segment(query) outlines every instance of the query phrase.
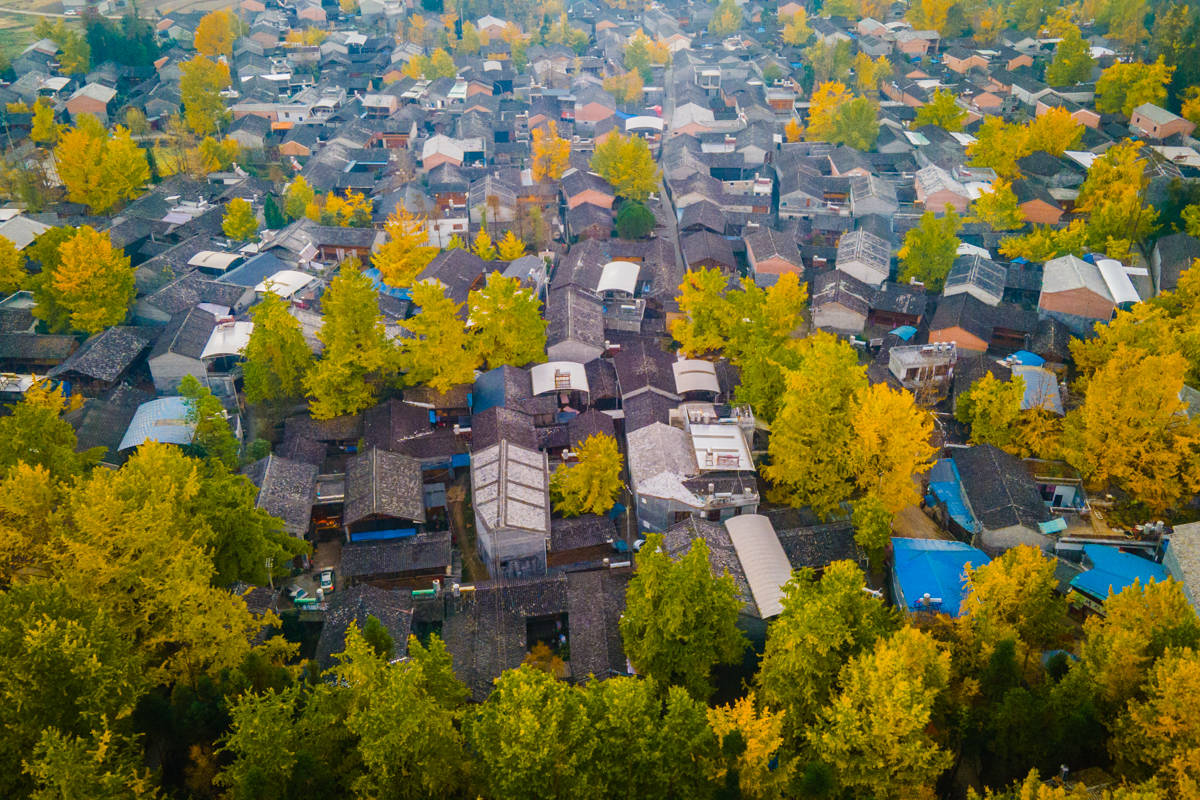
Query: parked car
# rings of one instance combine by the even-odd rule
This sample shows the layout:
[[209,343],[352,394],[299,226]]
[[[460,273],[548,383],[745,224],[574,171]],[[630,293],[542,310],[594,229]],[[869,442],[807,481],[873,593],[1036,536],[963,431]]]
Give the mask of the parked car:
[[309,595],[307,591],[302,587],[294,584],[286,590],[288,598],[296,605],[314,605],[318,602],[316,598]]
[[334,572],[332,568],[326,568],[321,571],[319,575],[319,587],[326,593],[334,592]]

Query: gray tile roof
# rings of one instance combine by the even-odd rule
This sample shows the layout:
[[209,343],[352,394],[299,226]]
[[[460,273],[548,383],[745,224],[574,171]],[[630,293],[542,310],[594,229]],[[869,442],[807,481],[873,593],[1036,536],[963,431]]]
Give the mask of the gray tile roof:
[[471,466],[472,489],[476,514],[493,532],[512,528],[549,534],[550,518],[546,456],[542,453],[502,441],[497,444],[473,454]]
[[118,326],[107,329],[91,337],[64,361],[47,374],[53,378],[74,374],[101,381],[111,382],[119,378],[146,349],[161,331],[147,328]]
[[371,517],[382,517],[425,522],[423,483],[420,462],[408,456],[373,447],[365,452],[351,457],[347,462],[345,499],[343,517],[345,524],[350,525]]
[[310,523],[318,469],[315,465],[272,454],[244,467],[242,471],[260,491],[255,505],[283,521],[285,530],[292,535],[302,538],[307,531]]

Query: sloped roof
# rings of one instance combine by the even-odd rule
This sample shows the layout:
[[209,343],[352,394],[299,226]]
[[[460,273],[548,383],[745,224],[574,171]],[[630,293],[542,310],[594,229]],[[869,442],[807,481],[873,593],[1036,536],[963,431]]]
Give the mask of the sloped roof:
[[423,485],[420,462],[408,456],[373,447],[365,452],[353,456],[348,460],[346,470],[346,487],[343,520],[349,526],[366,518],[376,516],[424,522],[425,516]]
[[515,528],[529,531],[548,533],[550,526],[549,518],[548,475],[545,454],[503,441],[473,454],[471,466],[472,487],[476,513],[492,531]]

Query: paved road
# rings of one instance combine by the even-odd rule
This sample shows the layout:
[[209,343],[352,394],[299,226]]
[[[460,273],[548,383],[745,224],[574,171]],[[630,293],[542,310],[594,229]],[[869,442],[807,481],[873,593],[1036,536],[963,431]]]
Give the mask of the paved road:
[[[26,9],[19,9],[0,6],[0,13],[15,14],[48,18],[75,20],[80,19],[80,15],[37,11]],[[109,19],[118,20],[122,19],[123,15],[103,15]],[[153,19],[153,17],[143,17],[146,19]]]

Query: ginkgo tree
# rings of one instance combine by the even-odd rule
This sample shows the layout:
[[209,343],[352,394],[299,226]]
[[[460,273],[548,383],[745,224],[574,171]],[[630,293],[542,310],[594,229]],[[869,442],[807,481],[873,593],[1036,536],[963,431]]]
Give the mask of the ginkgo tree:
[[570,142],[559,136],[556,121],[552,120],[544,126],[537,126],[532,133],[532,173],[534,181],[558,181],[567,167],[570,153]]
[[120,201],[137,197],[149,180],[150,172],[145,153],[131,138],[127,129],[118,125],[111,136],[92,115],[80,115],[75,127],[63,131],[54,150],[56,169],[68,192],[68,198],[73,202],[87,204],[94,214],[99,214],[109,210]]
[[373,405],[380,385],[395,373],[396,361],[395,347],[387,336],[378,302],[378,295],[371,281],[362,271],[356,259],[344,260],[322,299],[324,316],[317,336],[324,348],[321,359],[315,363],[304,378],[304,387],[310,399],[310,412],[315,419],[327,419],[343,414],[355,413]]
[[551,476],[550,491],[555,510],[567,517],[577,516],[581,514],[605,514],[613,508],[622,488],[623,458],[614,437],[599,433],[591,435],[578,446],[575,464],[561,464]]
[[521,285],[519,279],[504,277],[501,273],[493,271],[488,275],[484,287],[469,292],[467,306],[471,349],[479,363],[489,369],[504,365],[522,366],[544,360],[545,354],[547,323],[541,313],[541,304],[534,291]]
[[473,381],[478,360],[470,335],[459,316],[463,305],[446,296],[444,285],[435,281],[421,281],[411,288],[411,301],[420,310],[400,324],[410,334],[400,340],[398,360],[406,385],[427,385],[439,392],[444,392],[455,386]]
[[615,132],[597,147],[591,161],[591,168],[612,185],[616,194],[628,200],[643,201],[657,189],[660,175],[646,141],[638,136],[624,136]]
[[931,291],[940,291],[953,264],[959,241],[957,235],[961,222],[960,216],[948,207],[941,216],[928,209],[922,215],[917,225],[906,233],[903,244],[897,254],[900,262],[900,277],[902,281],[919,280]]
[[410,212],[402,206],[398,206],[389,216],[385,225],[386,240],[372,256],[372,264],[380,273],[385,283],[392,287],[403,288],[411,286],[421,272],[437,254],[437,248],[430,247],[424,219]]
[[135,295],[134,272],[130,265],[130,258],[114,246],[108,233],[97,231],[89,226],[82,226],[76,230],[57,247],[55,260],[49,264],[43,261],[42,270],[34,284],[35,307],[34,315],[45,321],[53,331],[78,330],[88,333],[97,333],[124,320]]
[[251,309],[254,326],[244,352],[245,360],[243,364],[244,388],[247,401],[254,404],[302,397],[304,390],[304,379],[312,364],[312,353],[304,337],[299,320],[289,313],[289,304],[268,286],[262,300]]

